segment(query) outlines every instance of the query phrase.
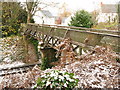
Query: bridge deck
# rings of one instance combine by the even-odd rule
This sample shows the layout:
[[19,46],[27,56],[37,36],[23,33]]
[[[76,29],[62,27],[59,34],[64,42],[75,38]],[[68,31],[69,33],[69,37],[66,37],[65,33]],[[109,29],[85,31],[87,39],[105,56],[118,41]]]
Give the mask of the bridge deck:
[[84,28],[78,27],[62,26],[51,25],[37,24],[30,23],[26,25],[22,25],[24,26],[23,30],[25,33],[25,34],[35,37],[40,40],[41,37],[41,39],[52,38],[59,38],[57,39],[71,38],[74,44],[76,44],[83,48],[93,47],[97,45],[110,46],[112,47],[114,51],[119,52],[120,52],[120,47],[119,42],[120,38],[119,33],[120,35],[120,31],[114,30],[102,30],[98,29]]

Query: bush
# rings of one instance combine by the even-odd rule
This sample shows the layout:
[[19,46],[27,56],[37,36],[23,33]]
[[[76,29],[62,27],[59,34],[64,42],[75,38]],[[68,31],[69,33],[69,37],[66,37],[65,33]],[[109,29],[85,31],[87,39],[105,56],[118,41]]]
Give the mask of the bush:
[[73,73],[63,72],[65,71],[52,70],[54,71],[52,71],[48,73],[46,73],[39,78],[38,77],[37,83],[35,87],[36,88],[37,87],[47,89],[54,88],[55,90],[55,88],[70,89],[75,88],[73,87],[77,86],[78,82],[78,78],[77,80]]
[[[2,12],[1,10],[2,14],[2,15],[0,19],[2,20],[0,23],[3,25],[1,26],[0,27],[1,31],[2,29],[2,33],[3,37],[5,37],[13,35],[17,35],[19,32],[21,22],[22,23],[27,23],[27,12],[25,8],[23,8],[19,2],[2,2]],[[34,23],[34,21],[32,17],[31,23]]]
[[94,23],[94,21],[92,19],[92,15],[86,11],[84,10],[79,10],[81,11],[77,11],[73,17],[71,17],[71,20],[69,24],[67,25],[71,26],[82,27],[91,28]]

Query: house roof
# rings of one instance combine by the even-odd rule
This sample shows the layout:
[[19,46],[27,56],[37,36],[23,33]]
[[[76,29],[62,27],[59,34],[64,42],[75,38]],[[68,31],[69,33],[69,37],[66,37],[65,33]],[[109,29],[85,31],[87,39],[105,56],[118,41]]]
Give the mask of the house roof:
[[53,16],[51,12],[47,10],[41,10],[42,13],[46,16],[50,18],[54,17]]
[[116,4],[103,4],[102,3],[101,8],[102,13],[117,13],[117,11],[118,5]]

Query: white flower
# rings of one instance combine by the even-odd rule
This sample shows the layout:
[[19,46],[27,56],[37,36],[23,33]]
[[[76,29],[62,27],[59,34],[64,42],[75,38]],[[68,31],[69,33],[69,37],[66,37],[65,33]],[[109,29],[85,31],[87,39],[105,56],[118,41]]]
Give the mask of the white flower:
[[65,72],[67,71],[62,71],[63,74],[67,73]]
[[65,82],[64,87],[67,87],[67,84]]
[[42,80],[43,84],[46,80]]
[[64,75],[64,77],[69,78],[69,75]]
[[75,80],[69,78],[69,81],[72,82]]
[[75,77],[75,79],[80,77],[78,76],[73,76],[74,79]]
[[46,87],[52,83],[48,81],[47,80]]
[[65,71],[59,71],[59,73],[65,74]]
[[57,77],[58,73],[58,72],[54,72],[54,73]]
[[56,75],[56,74],[52,72],[50,75],[51,77],[55,77]]
[[39,45],[43,44],[43,42],[39,42]]
[[46,77],[46,75],[41,75],[41,77]]
[[64,77],[60,75],[59,78],[62,80],[64,80]]
[[32,88],[38,87],[37,86],[37,84],[36,84],[31,87]]
[[56,81],[57,77],[57,76],[55,76],[54,78]]
[[54,86],[50,85],[50,89],[51,88]]
[[41,48],[39,45],[38,48]]
[[67,80],[66,83],[67,84],[68,84]]

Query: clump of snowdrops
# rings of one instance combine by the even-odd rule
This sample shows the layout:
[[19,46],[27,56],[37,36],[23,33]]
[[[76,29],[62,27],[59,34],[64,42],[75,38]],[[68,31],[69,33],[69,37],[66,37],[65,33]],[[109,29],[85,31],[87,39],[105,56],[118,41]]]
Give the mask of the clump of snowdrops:
[[74,88],[76,85],[77,87],[78,81],[77,76],[76,76],[72,73],[65,72],[65,71],[54,70],[48,73],[45,73],[45,74],[38,78],[37,83],[34,88],[45,88],[43,89],[57,88],[71,89]]

